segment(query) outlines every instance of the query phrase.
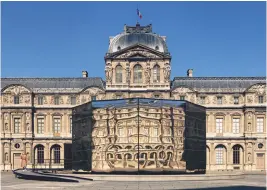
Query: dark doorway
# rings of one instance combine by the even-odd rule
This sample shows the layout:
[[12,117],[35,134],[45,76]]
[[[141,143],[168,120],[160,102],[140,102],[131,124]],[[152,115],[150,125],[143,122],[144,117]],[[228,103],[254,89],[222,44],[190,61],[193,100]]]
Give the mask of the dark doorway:
[[72,144],[69,144],[65,143],[64,146],[64,169],[71,170],[72,168]]

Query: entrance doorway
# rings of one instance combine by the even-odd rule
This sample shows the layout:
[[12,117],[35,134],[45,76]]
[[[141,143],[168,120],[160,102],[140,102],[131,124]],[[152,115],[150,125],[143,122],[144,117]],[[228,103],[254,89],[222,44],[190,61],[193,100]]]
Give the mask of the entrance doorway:
[[17,169],[21,167],[21,160],[20,156],[21,158],[21,153],[14,153],[13,156],[13,169]]
[[265,168],[265,157],[264,153],[257,153],[257,159],[256,163],[257,169],[261,169],[264,170]]
[[72,144],[66,144],[68,143],[64,144],[64,169],[70,170],[71,168],[72,170]]

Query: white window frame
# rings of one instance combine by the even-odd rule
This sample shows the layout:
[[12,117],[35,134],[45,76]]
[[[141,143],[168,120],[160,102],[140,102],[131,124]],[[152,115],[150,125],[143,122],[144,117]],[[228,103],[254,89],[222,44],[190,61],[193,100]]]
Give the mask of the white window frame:
[[[60,133],[61,131],[61,118],[59,117],[54,117],[53,120],[53,132],[56,133]],[[60,122],[57,122],[58,121]]]
[[217,99],[217,104],[221,105],[223,101],[222,98],[223,100],[222,96],[218,96]]
[[21,118],[19,117],[15,117],[13,121],[14,121],[14,132],[15,134],[20,133],[21,129]]
[[[37,119],[37,134],[43,134],[44,132],[44,118],[40,118],[42,117],[38,118]],[[38,122],[41,121],[43,122]]]
[[262,117],[258,117],[256,121],[257,122],[256,129],[258,133],[263,133],[264,131],[264,118]]
[[221,165],[224,164],[224,147],[217,147],[215,150],[216,159],[216,163],[217,165]]
[[232,125],[233,133],[235,134],[240,133],[240,118],[233,118],[232,121]]
[[216,118],[216,126],[215,124],[216,128],[216,133],[223,133],[223,118]]

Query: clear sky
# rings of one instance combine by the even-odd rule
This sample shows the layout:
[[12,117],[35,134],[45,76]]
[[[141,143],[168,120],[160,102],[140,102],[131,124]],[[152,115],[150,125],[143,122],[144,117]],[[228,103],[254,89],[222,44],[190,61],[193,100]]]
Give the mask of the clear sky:
[[144,25],[152,23],[153,31],[167,37],[167,44],[172,57],[172,71],[171,78],[178,76],[185,76],[188,68],[194,69],[194,76],[266,76],[266,7],[265,2],[2,2],[1,10],[2,20],[2,73],[2,77],[81,77],[81,70],[87,70],[92,77],[104,77],[104,56],[108,49],[109,36],[114,36],[123,31],[124,24],[135,26],[137,19],[136,9],[138,5],[143,17],[139,24]]

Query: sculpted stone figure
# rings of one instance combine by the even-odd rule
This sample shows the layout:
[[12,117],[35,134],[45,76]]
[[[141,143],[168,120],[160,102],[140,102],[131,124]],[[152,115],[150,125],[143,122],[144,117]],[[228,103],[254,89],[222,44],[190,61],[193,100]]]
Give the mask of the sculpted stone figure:
[[145,71],[145,74],[146,78],[145,79],[147,84],[151,83],[150,82],[151,73],[150,68],[147,67]]
[[105,72],[106,76],[106,80],[109,82],[112,82],[112,77],[113,71],[111,67],[109,66],[107,67],[106,68]]
[[163,71],[164,73],[164,78],[165,82],[169,82],[171,68],[169,64],[165,64],[165,67]]

